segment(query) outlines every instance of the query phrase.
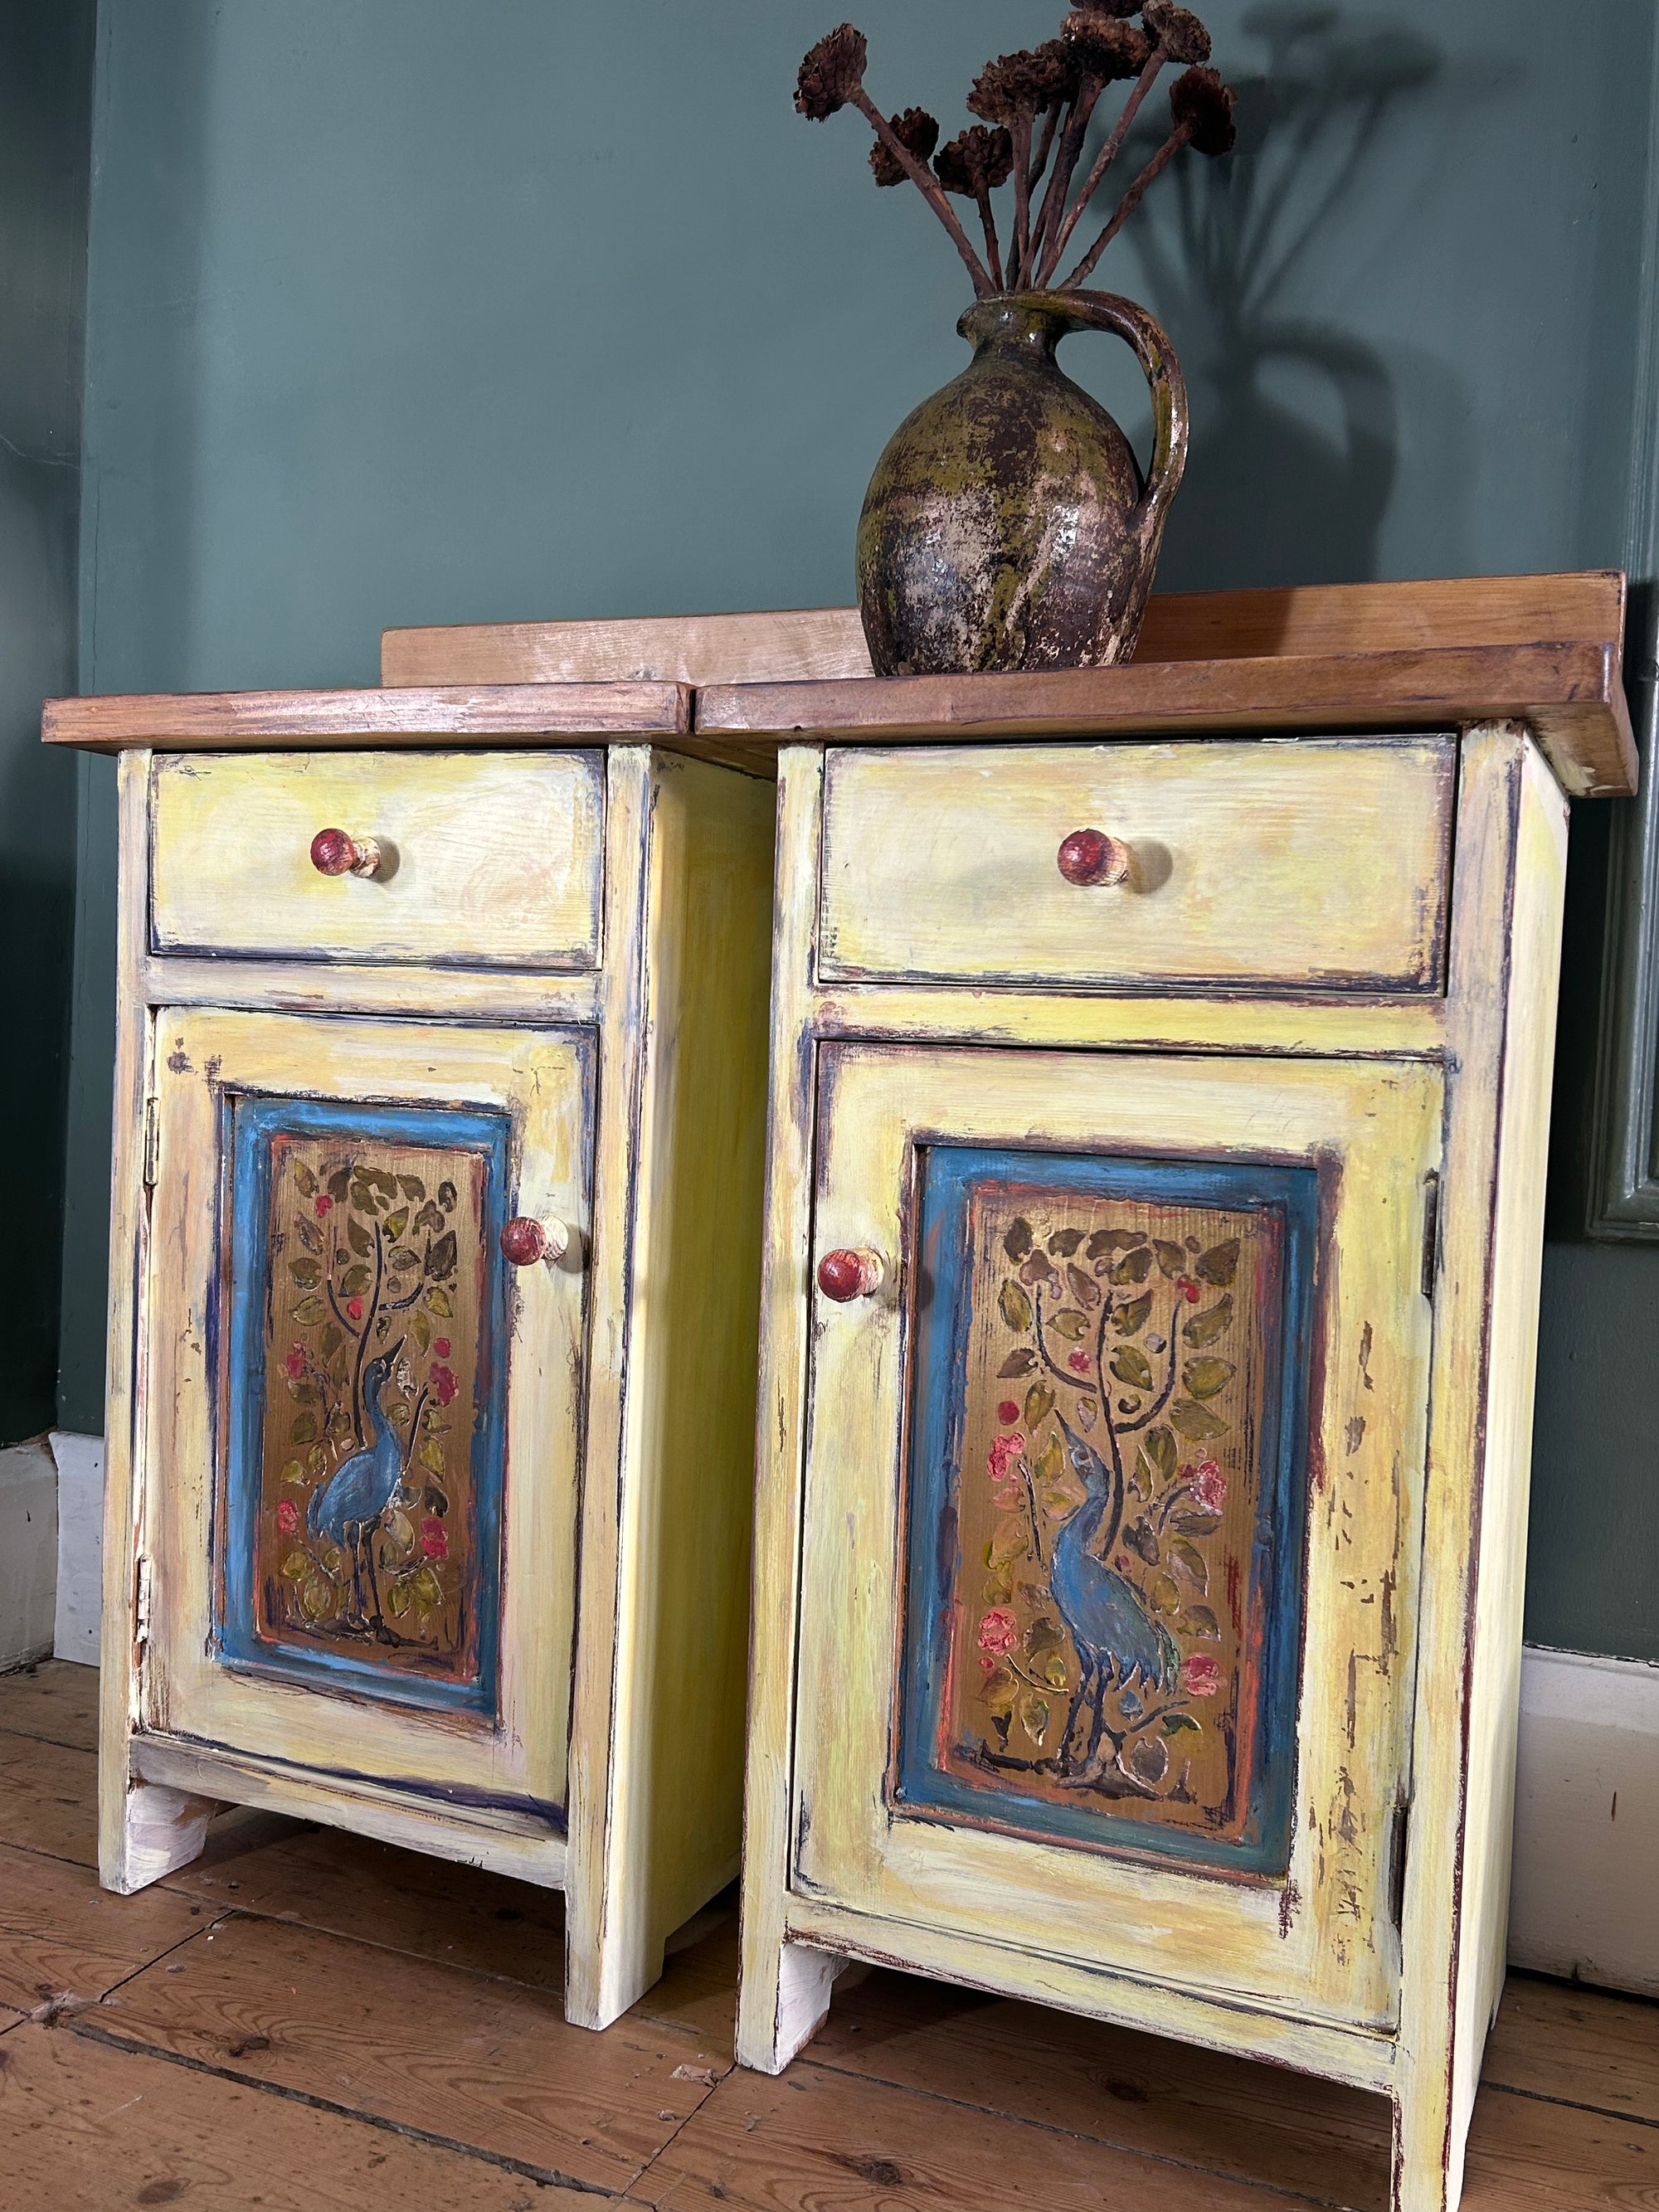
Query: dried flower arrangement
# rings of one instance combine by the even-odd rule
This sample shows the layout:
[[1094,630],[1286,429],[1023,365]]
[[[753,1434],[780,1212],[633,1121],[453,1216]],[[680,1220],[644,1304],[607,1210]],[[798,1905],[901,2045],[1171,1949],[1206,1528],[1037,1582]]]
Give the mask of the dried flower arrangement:
[[[939,121],[918,106],[886,117],[865,91],[867,41],[852,24],[843,24],[817,43],[802,62],[794,105],[804,116],[819,121],[851,105],[864,115],[877,137],[870,161],[878,185],[894,187],[908,178],[923,194],[953,240],[979,295],[1081,287],[1156,178],[1185,145],[1212,157],[1234,146],[1234,95],[1209,63],[1211,37],[1196,15],[1171,0],[1085,0],[1066,16],[1058,37],[988,63],[969,91],[967,106],[980,120],[940,147]],[[1099,234],[1063,279],[1055,276],[1073,238],[1161,72],[1170,64],[1185,66],[1170,88],[1170,126],[1167,137],[1127,187]],[[1121,112],[1079,184],[1077,175],[1097,106],[1110,84],[1130,86]],[[983,234],[982,258],[950,204],[952,198],[975,202]],[[991,195],[1012,179],[1014,192],[1005,255]]]

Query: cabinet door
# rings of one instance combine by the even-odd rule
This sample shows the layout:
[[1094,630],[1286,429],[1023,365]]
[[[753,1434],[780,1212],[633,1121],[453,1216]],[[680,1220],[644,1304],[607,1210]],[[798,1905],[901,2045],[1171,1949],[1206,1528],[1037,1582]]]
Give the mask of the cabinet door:
[[1423,1292],[1425,1214],[1440,1146],[1440,1078],[1420,1066],[850,1046],[828,1048],[822,1060],[814,1266],[833,1248],[873,1249],[890,1264],[873,1297],[836,1306],[816,1288],[803,1554],[793,1883],[802,1896],[1135,1975],[1382,2030],[1397,2017],[1399,1948],[1390,1899],[1406,1796],[1431,1311]]
[[[339,1784],[439,1796],[462,1809],[515,1808],[562,1821],[573,1627],[577,1444],[590,1183],[591,1046],[582,1033],[457,1030],[348,1018],[190,1011],[157,1017],[158,1157],[151,1244],[148,1514],[150,1641],[145,1678],[145,1725],[270,1759]],[[501,1256],[501,1229],[520,1213],[568,1226],[564,1257],[514,1268]]]

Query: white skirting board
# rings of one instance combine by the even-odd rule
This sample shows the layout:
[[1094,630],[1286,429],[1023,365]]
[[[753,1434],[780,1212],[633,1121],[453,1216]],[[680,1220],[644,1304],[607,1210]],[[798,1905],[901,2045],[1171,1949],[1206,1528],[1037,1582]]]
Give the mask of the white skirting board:
[[[1659,1866],[1659,1666],[1529,1647],[1523,1655],[1510,1955],[1514,1966],[1659,1996],[1659,1911],[1654,1904],[1654,1879]],[[31,1657],[50,1646],[59,1658],[98,1663],[104,1449],[102,1438],[58,1432],[51,1437],[58,1477],[56,1635],[47,1580],[46,1635]],[[35,1492],[18,1469],[20,1495],[37,1495],[41,1445],[0,1454],[0,1469],[21,1454],[34,1454]],[[0,1630],[3,1628],[8,1596],[0,1593]],[[0,1474],[0,1514],[9,1510]]]
[[52,1649],[58,1487],[52,1455],[44,1437],[0,1449],[0,1673],[40,1658]]
[[55,1431],[50,1439],[58,1469],[58,1495],[56,1604],[52,1650],[57,1658],[96,1665],[99,1660],[101,1599],[101,1567],[105,1446],[102,1437]]
[[1530,1647],[1523,1653],[1509,1957],[1516,1966],[1659,1997],[1659,1907],[1654,1889],[1659,1869],[1659,1666]]

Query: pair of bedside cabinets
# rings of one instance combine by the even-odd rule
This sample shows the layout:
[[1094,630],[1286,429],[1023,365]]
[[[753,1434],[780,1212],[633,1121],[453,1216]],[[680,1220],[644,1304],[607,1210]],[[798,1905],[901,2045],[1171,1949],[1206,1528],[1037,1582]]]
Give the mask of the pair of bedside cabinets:
[[1154,601],[1138,661],[1121,671],[877,681],[848,613],[387,634],[381,691],[56,702],[48,738],[119,751],[122,863],[101,1802],[102,1878],[131,1892],[194,1856],[218,1802],[258,1803],[565,1889],[568,2016],[603,2027],[650,1985],[677,1924],[744,1869],[738,2057],[777,2071],[812,2034],[847,1961],[883,1961],[1327,2075],[1393,2098],[1398,2212],[1449,2212],[1503,1957],[1542,1195],[1569,796],[1630,791],[1635,757],[1618,684],[1624,580],[1589,575]]

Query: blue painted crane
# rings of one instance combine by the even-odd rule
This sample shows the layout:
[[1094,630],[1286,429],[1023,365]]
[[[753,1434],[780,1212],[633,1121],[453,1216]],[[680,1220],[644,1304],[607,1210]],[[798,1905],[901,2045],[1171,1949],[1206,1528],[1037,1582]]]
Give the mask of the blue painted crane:
[[[362,1400],[372,1431],[372,1443],[342,1462],[328,1482],[312,1492],[306,1518],[313,1538],[328,1540],[347,1553],[352,1564],[352,1595],[360,1623],[366,1618],[378,1633],[384,1628],[372,1551],[372,1540],[403,1477],[404,1449],[381,1406],[381,1395],[404,1343],[403,1339],[369,1362],[363,1371]],[[367,1615],[362,1592],[364,1571],[374,1607],[372,1617]]]
[[1109,1556],[1121,1522],[1124,1498],[1122,1477],[1057,1414],[1069,1460],[1088,1496],[1063,1527],[1054,1545],[1051,1568],[1052,1594],[1078,1651],[1081,1672],[1060,1743],[1064,1758],[1085,1697],[1091,1694],[1094,1711],[1089,1758],[1096,1757],[1104,1729],[1103,1702],[1107,1688],[1127,1689],[1145,1704],[1155,1694],[1175,1686],[1180,1655],[1168,1631],[1152,1617],[1131,1583],[1097,1556],[1096,1538]]

